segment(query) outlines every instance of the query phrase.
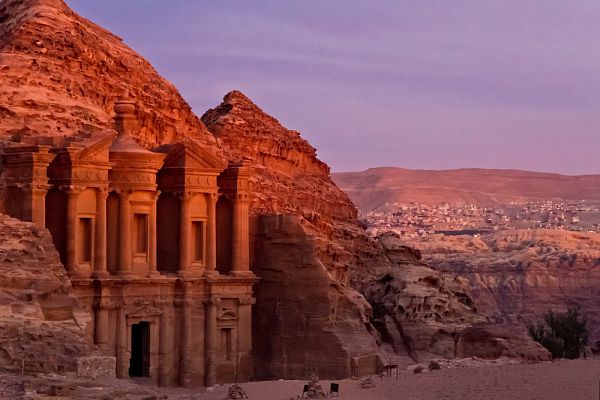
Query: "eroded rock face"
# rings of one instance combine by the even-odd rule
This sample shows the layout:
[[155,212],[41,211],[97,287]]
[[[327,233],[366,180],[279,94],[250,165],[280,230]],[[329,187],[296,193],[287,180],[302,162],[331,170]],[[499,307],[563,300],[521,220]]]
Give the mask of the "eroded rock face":
[[202,120],[217,139],[228,159],[250,158],[252,167],[251,190],[252,238],[251,259],[252,269],[262,280],[256,287],[257,303],[255,307],[255,353],[262,354],[260,362],[265,364],[255,369],[266,374],[260,378],[277,377],[306,377],[306,368],[316,368],[322,377],[350,376],[352,364],[360,363],[365,372],[376,370],[377,349],[375,339],[369,331],[370,306],[363,297],[349,285],[354,268],[361,264],[365,272],[371,251],[381,264],[387,262],[379,246],[369,239],[357,220],[357,211],[346,195],[337,188],[330,179],[328,166],[316,158],[316,150],[295,132],[286,129],[240,92],[234,91],[226,95],[222,104],[204,114]]
[[[572,305],[579,305],[590,320],[592,328],[592,337],[598,337],[598,317],[595,312],[598,308],[597,292],[599,285],[598,263],[600,259],[600,235],[594,234],[544,230],[502,232],[492,236],[475,239],[468,237],[457,237],[452,242],[440,241],[436,238],[422,245],[425,252],[429,252],[427,248],[437,241],[435,250],[426,256],[433,263],[450,272],[458,273],[468,279],[473,294],[481,305],[482,310],[501,322],[505,320],[523,322],[531,319],[549,310],[560,310]],[[478,251],[470,244],[476,240]]]
[[137,103],[139,126],[134,134],[142,145],[151,148],[185,137],[191,137],[214,146],[215,141],[173,85],[160,76],[148,62],[125,45],[121,39],[70,10],[62,0],[3,0],[0,4],[0,88],[0,139],[17,141],[38,140],[40,136],[48,136],[59,142],[63,136],[89,135],[97,131],[113,131],[112,108],[117,95],[126,95]]
[[86,329],[91,316],[80,307],[76,298],[72,293],[71,285],[64,268],[60,263],[49,232],[30,223],[20,221],[0,214],[0,357],[2,368],[7,370],[21,371],[23,361],[26,372],[59,372],[76,370],[77,357],[98,354],[96,349],[89,340],[90,334]]
[[596,234],[551,230],[518,230],[499,232],[493,235],[476,238],[468,236],[433,236],[411,244],[420,249],[426,262],[445,272],[464,279],[474,300],[481,312],[495,322],[524,324],[539,319],[547,310],[563,311],[570,306],[579,306],[588,319],[592,343],[600,339],[600,299],[597,294],[600,289],[600,235]]
[[262,352],[260,358],[263,365],[256,369],[265,374],[257,378],[285,377],[304,378],[308,371],[318,371],[320,375],[339,378],[351,375],[352,364],[359,365],[366,371],[373,371],[377,366],[375,339],[368,332],[371,308],[365,299],[357,292],[333,278],[318,256],[317,245],[318,234],[303,217],[290,214],[262,216],[257,237],[257,252],[254,264],[260,273],[261,280],[256,287],[255,325],[254,350]]
[[439,271],[420,261],[421,253],[409,247],[394,233],[388,232],[378,237],[389,257],[396,264],[370,283],[365,292],[366,297],[373,306],[373,315],[377,328],[382,332],[383,338],[393,344],[396,353],[409,355],[415,359],[419,359],[419,352],[427,352],[448,358],[474,356],[489,358],[496,358],[502,356],[521,357],[533,360],[548,360],[549,353],[528,338],[524,330],[513,327],[489,327],[489,320],[477,312],[476,304],[468,292],[469,288],[461,277]]

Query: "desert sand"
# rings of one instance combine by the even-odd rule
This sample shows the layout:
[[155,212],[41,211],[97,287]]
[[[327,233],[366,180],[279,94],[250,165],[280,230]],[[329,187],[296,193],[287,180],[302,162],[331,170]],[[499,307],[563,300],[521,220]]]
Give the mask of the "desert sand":
[[[388,400],[392,399],[421,400],[506,400],[594,400],[599,399],[600,361],[585,360],[565,361],[535,364],[495,365],[446,369],[418,374],[402,370],[398,379],[385,380],[375,379],[376,387],[371,389],[360,389],[357,380],[340,380],[340,398],[350,400]],[[250,399],[271,400],[289,399],[300,394],[304,381],[285,381],[283,382],[256,382],[244,384]],[[226,399],[227,387],[217,387],[214,392],[198,398],[209,400]],[[323,387],[328,389],[330,381],[322,381]]]
[[[339,399],[352,400],[580,400],[595,400],[599,399],[600,360],[575,360],[562,360],[532,364],[523,364],[512,361],[454,361],[449,365],[442,363],[442,369],[416,374],[407,369],[401,369],[397,380],[374,377],[375,388],[361,389],[358,380],[350,379],[336,381],[341,386]],[[117,399],[146,400],[150,399],[191,400],[226,400],[229,384],[216,386],[212,388],[157,388],[142,380],[114,380],[98,382],[82,381],[55,376],[44,378],[31,378],[37,388],[54,385],[63,388],[63,397],[51,398],[96,399]],[[283,380],[241,383],[250,400],[286,400],[299,397],[305,382],[297,380]],[[34,399],[47,398],[31,391],[29,396],[11,396],[10,387],[21,378],[14,375],[0,375],[0,392],[5,398]],[[322,388],[328,391],[331,380],[321,380]]]

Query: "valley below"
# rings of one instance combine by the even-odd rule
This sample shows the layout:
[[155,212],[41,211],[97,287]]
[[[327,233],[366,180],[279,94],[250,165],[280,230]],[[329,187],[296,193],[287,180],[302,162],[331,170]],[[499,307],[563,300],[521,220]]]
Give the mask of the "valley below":
[[[480,170],[428,171],[414,171],[390,168],[377,168],[359,173],[334,174],[334,179],[358,205],[360,215],[372,236],[393,235],[398,243],[414,250],[419,261],[447,277],[455,279],[468,288],[467,293],[474,301],[473,307],[493,324],[525,327],[529,324],[541,320],[548,311],[562,312],[571,307],[579,308],[588,321],[590,336],[589,345],[595,350],[600,340],[600,235],[598,231],[598,211],[597,176],[575,177],[519,171]],[[421,184],[408,188],[416,176],[422,178]],[[439,191],[433,187],[440,183]]]

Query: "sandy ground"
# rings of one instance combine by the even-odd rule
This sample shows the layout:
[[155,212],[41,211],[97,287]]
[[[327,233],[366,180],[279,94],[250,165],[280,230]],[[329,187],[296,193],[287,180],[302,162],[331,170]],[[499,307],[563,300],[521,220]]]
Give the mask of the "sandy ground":
[[[340,385],[340,399],[350,400],[496,400],[600,400],[600,360],[559,361],[536,364],[499,364],[485,363],[468,366],[444,367],[440,370],[415,374],[411,371],[401,370],[398,379],[382,380],[375,378],[376,387],[368,389],[361,389],[357,380],[348,379],[337,381]],[[7,396],[8,390],[2,398],[37,399],[47,398],[56,399],[116,399],[157,400],[161,399],[190,400],[226,400],[228,385],[218,386],[207,390],[203,388],[188,389],[170,388],[160,388],[139,384],[140,382],[124,380],[113,380],[105,382],[82,382],[72,380],[67,382],[74,390],[59,397],[48,397],[33,393],[24,397]],[[259,400],[285,400],[298,397],[301,393],[305,381],[267,381],[242,383],[250,399]],[[0,385],[7,389],[10,381],[19,377],[4,375],[0,377]],[[321,381],[323,388],[328,390],[330,381]]]
[[[578,360],[536,364],[497,365],[475,366],[441,370],[418,374],[402,370],[398,380],[376,380],[376,388],[361,389],[356,380],[340,380],[340,399],[355,400],[386,400],[391,399],[414,400],[531,400],[599,400],[600,361],[593,360]],[[300,394],[304,381],[286,381],[284,382],[255,382],[242,385],[251,399],[270,400],[283,400]],[[200,399],[221,400],[226,398],[226,387],[217,387],[214,393],[203,395]],[[329,381],[323,381],[323,388],[329,388]]]

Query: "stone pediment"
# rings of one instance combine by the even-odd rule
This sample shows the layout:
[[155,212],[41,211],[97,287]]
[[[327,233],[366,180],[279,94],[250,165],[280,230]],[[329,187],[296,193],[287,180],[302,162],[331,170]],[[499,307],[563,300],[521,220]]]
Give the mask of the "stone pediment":
[[[71,140],[67,145],[51,150],[58,155],[57,162],[65,164],[100,163],[109,163],[109,147],[114,139],[114,134],[110,133],[96,136],[82,140]],[[77,137],[72,139],[78,139]]]
[[130,309],[128,309],[126,313],[128,318],[133,319],[148,319],[162,315],[162,310],[156,307],[143,305],[144,306],[134,306]]
[[234,310],[226,309],[219,315],[218,320],[221,322],[235,321],[238,319],[237,315],[232,311]]
[[191,169],[202,171],[219,173],[226,168],[226,164],[208,148],[200,145],[188,140],[158,147],[154,151],[167,154],[163,168],[176,169],[176,168]]
[[109,148],[115,137],[113,133],[109,133],[100,137],[96,140],[88,144],[79,152],[78,156],[78,160],[84,162],[109,162]]

